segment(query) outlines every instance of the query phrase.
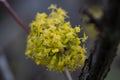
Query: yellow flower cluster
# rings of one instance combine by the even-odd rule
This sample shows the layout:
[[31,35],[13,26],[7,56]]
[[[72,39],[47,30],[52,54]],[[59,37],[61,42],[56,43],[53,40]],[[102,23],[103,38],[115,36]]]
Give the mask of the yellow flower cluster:
[[81,38],[78,37],[78,33],[80,32],[80,28],[81,27],[77,26],[74,28],[73,29],[69,21],[65,21],[66,17],[67,19],[68,17],[65,11],[61,8],[57,8],[56,5],[51,5],[48,9],[52,10],[52,12],[48,15],[45,13],[37,13],[36,19],[31,23],[31,31],[28,36],[27,47],[26,51],[26,55],[34,60],[35,60],[36,64],[40,65],[44,65],[44,66],[48,67],[49,70],[53,70],[62,72],[63,71],[64,71],[66,67],[69,71],[73,71],[77,68],[79,67],[84,63],[85,59],[85,52],[86,50],[84,46],[83,47],[85,40],[86,42],[87,37],[85,33],[84,32],[84,36]]

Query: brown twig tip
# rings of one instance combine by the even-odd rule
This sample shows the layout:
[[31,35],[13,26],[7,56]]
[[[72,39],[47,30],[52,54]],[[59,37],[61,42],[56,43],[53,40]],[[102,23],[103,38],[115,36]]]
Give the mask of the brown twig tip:
[[0,2],[2,2],[6,9],[7,9],[9,13],[15,20],[20,26],[21,27],[28,33],[30,32],[26,25],[25,25],[15,12],[11,7],[7,1],[8,0],[0,0]]

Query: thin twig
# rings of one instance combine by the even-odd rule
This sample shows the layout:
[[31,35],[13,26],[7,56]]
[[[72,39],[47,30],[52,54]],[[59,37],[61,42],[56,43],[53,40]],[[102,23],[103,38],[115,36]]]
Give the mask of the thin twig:
[[0,46],[0,70],[2,74],[2,76],[1,75],[0,80],[2,78],[2,80],[15,80],[14,77],[14,75],[12,73],[8,64],[8,59],[7,61],[6,56],[2,48]]
[[26,27],[22,21],[17,15],[13,9],[11,7],[7,1],[8,0],[0,0],[0,2],[2,2],[3,3],[5,7],[11,15],[16,21],[20,26],[21,27],[28,33],[30,32],[28,28]]
[[73,80],[70,73],[67,68],[66,68],[64,72],[63,72],[65,76],[67,79],[68,80]]

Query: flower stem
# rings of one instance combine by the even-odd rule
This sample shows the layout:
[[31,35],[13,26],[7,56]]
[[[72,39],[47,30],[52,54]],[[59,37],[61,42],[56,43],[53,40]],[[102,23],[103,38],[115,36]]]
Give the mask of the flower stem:
[[21,27],[28,33],[30,32],[28,28],[26,27],[22,21],[17,15],[13,9],[11,7],[7,1],[8,0],[0,0],[0,3],[1,1],[10,14],[16,21],[20,26]]
[[70,73],[67,68],[66,68],[64,72],[63,73],[67,79],[68,80],[73,80]]

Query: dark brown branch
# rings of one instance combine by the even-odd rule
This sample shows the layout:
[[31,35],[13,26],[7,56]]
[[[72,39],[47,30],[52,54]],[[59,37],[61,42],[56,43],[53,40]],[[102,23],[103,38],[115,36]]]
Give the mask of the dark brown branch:
[[97,48],[97,43],[99,39],[95,41],[95,45],[93,49],[91,49],[89,57],[87,58],[81,72],[79,76],[79,80],[84,80],[82,79],[86,80],[86,79],[89,75],[89,73],[88,73],[91,68],[93,56],[94,56],[94,53]]
[[20,26],[21,27],[28,33],[30,32],[28,28],[26,27],[22,21],[17,15],[13,9],[11,7],[7,1],[8,0],[0,0],[0,2],[2,2],[5,7],[11,15],[16,21]]
[[[87,63],[86,64],[88,65],[85,65],[84,69],[83,69],[81,74],[79,78],[79,80],[104,80],[104,79],[109,71],[110,69],[111,64],[114,59],[114,58],[116,55],[117,48],[119,41],[118,39],[112,40],[114,39],[110,36],[106,35],[106,36],[101,37],[97,39],[97,43],[95,47],[97,48],[94,49],[94,53],[93,51],[94,55],[90,57],[89,58]],[[91,59],[92,57],[92,61]]]
[[[104,14],[100,21],[102,22],[102,25],[98,26],[102,29],[102,32],[99,33],[97,40],[96,40],[94,49],[91,53],[85,64],[79,77],[79,80],[104,80],[108,73],[110,69],[112,63],[116,55],[117,49],[119,43],[120,35],[119,37],[120,31],[120,27],[119,29],[120,23],[120,11],[119,7],[120,7],[119,3],[120,1],[118,0],[108,0],[108,7],[104,10]],[[93,21],[96,25],[96,21],[95,23],[93,17],[91,17],[92,16],[91,15],[87,13]]]

